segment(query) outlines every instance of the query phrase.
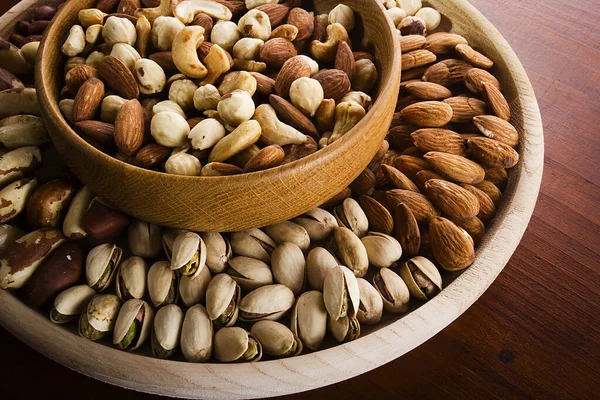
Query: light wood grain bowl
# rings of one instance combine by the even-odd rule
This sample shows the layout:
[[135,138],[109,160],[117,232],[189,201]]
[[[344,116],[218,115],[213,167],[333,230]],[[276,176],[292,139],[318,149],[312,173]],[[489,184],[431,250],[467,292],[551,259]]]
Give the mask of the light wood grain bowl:
[[[38,351],[68,367],[103,381],[140,391],[170,396],[190,398],[221,399],[268,397],[304,391],[340,382],[378,367],[410,351],[433,336],[457,318],[480,297],[502,270],[515,250],[526,228],[533,211],[541,182],[543,163],[543,131],[538,107],[532,87],[520,62],[500,33],[473,7],[465,0],[430,0],[430,4],[452,21],[451,30],[467,37],[472,45],[479,48],[496,61],[495,74],[499,77],[512,108],[513,122],[522,134],[520,149],[521,163],[511,171],[510,182],[504,193],[505,199],[483,242],[478,249],[475,263],[461,274],[446,277],[444,290],[436,297],[404,316],[389,318],[370,330],[363,326],[362,336],[353,342],[288,359],[247,364],[193,364],[155,359],[127,353],[82,339],[73,333],[49,322],[48,317],[29,308],[9,292],[0,291],[0,323],[17,337]],[[5,34],[19,17],[36,1],[26,0],[0,19],[0,33]]]
[[[401,69],[396,50],[399,46],[393,25],[387,21],[381,2],[377,0],[343,0],[361,15],[366,36],[372,38],[380,70],[380,91],[372,109],[356,127],[336,143],[304,159],[279,167],[255,173],[224,177],[191,177],[171,175],[143,169],[127,164],[101,152],[82,139],[66,122],[58,107],[58,98],[62,84],[63,58],[59,52],[70,26],[76,23],[78,10],[95,6],[97,0],[83,0],[67,2],[48,29],[40,49],[40,61],[37,66],[37,85],[43,116],[56,147],[74,173],[97,194],[117,208],[137,218],[165,226],[201,231],[233,231],[264,226],[290,219],[328,200],[349,184],[368,164],[378,149],[387,132],[397,97]],[[320,0],[315,3],[320,12],[332,9],[339,0]]]

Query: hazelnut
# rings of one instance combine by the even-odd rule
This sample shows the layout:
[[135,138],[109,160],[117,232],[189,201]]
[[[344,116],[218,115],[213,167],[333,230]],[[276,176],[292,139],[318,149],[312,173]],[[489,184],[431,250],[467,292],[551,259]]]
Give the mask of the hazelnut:
[[166,76],[164,70],[155,62],[149,59],[140,59],[135,62],[133,71],[141,93],[144,94],[152,94],[161,92],[164,88],[166,83]]
[[106,21],[102,31],[102,35],[106,43],[110,46],[114,45],[117,43],[125,43],[132,46],[135,44],[137,36],[137,32],[133,23],[126,18],[123,18],[111,16]]
[[238,24],[238,28],[242,35],[246,37],[256,38],[267,41],[271,35],[271,24],[268,15],[262,11],[254,9],[250,11],[240,18]]
[[192,80],[186,79],[179,79],[172,83],[169,90],[169,99],[173,101],[179,105],[183,110],[191,110],[194,106],[193,97],[194,99],[194,94],[198,87]]
[[233,126],[237,126],[246,121],[250,120],[254,114],[255,110],[255,104],[250,94],[242,90],[235,90],[223,97],[216,108],[222,120],[227,124]]
[[310,117],[314,116],[321,103],[324,98],[324,92],[322,87],[318,80],[305,77],[303,77],[294,81],[291,86],[289,94],[292,104],[302,112]]
[[354,11],[348,6],[343,4],[339,4],[334,8],[330,11],[328,20],[329,24],[339,23],[345,27],[347,32],[352,31],[355,25],[355,18]]
[[73,57],[81,53],[84,49],[86,44],[85,37],[85,33],[82,27],[78,25],[71,26],[68,36],[61,48],[61,52],[65,55],[69,57]]
[[137,60],[141,58],[140,54],[131,45],[124,43],[116,43],[113,47],[110,55],[116,57],[126,65],[128,69],[133,70]]
[[127,100],[119,96],[115,95],[110,95],[105,97],[102,101],[101,106],[101,120],[108,123],[114,123],[119,110],[120,110],[121,106],[127,102]]
[[421,9],[422,5],[422,1],[420,0],[396,0],[397,6],[401,8],[405,11],[407,16],[411,16],[415,15],[418,10]]
[[402,22],[396,27],[399,29],[402,36],[415,35],[421,35],[425,36],[427,33],[427,29],[425,23],[421,18],[409,16],[403,19]]
[[235,59],[248,60],[260,60],[260,50],[264,44],[263,40],[255,38],[241,38],[233,47],[233,56]]
[[355,66],[356,70],[352,80],[352,88],[357,91],[368,92],[374,87],[378,79],[378,74],[377,69],[374,63],[368,59],[363,59],[356,62]]
[[170,174],[190,176],[199,176],[201,172],[202,167],[200,162],[197,158],[192,155],[185,153],[178,153],[173,155],[166,161],[165,166],[165,171]]
[[175,36],[186,26],[178,19],[173,17],[161,16],[154,21],[151,32],[152,42],[155,48],[162,51],[166,51],[170,50]]
[[90,53],[88,57],[85,60],[85,64],[91,67],[98,69],[98,68],[104,59],[106,55],[103,53],[99,51],[95,51],[91,53]]
[[393,6],[395,7],[386,10],[387,15],[390,17],[393,22],[394,26],[398,26],[401,22],[406,16],[406,13],[401,8],[397,7]]
[[415,15],[415,17],[420,18],[425,22],[426,29],[429,31],[435,30],[439,25],[441,21],[441,17],[440,13],[436,10],[430,7],[424,7],[419,10]]
[[178,147],[186,144],[188,135],[191,132],[189,126],[186,120],[180,115],[174,112],[165,111],[154,115],[151,121],[151,134],[158,144],[167,147]]
[[199,111],[212,110],[216,109],[219,102],[221,100],[221,96],[218,89],[214,86],[209,84],[199,87],[195,92],[193,98],[194,107]]
[[241,37],[240,30],[239,32],[238,27],[234,22],[228,21],[220,21],[216,24],[215,24],[211,32],[211,43],[219,45],[219,46],[230,53],[233,49],[233,48],[236,43]]
[[209,118],[199,122],[191,131],[188,137],[190,139],[192,148],[199,150],[209,149],[215,146],[226,134],[226,129],[220,122],[213,118]]
[[184,110],[176,103],[170,100],[167,100],[159,102],[152,107],[152,112],[154,116],[161,112],[167,111],[174,112],[181,116],[185,119],[186,117]]

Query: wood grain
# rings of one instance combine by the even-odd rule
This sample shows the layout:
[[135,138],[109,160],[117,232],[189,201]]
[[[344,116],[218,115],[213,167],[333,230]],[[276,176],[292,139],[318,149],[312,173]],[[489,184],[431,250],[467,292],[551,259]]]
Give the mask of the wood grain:
[[[393,362],[357,378],[329,387],[289,397],[293,399],[368,398],[404,399],[408,398],[449,399],[514,398],[597,398],[596,387],[600,384],[596,370],[600,359],[600,334],[596,320],[600,308],[599,279],[600,212],[598,206],[600,175],[594,155],[600,150],[600,141],[597,137],[600,103],[597,97],[600,80],[600,33],[596,22],[600,17],[600,5],[590,0],[564,6],[565,2],[532,0],[514,1],[488,0],[471,0],[500,30],[523,62],[534,85],[544,118],[546,138],[546,158],[543,184],[537,207],[523,240],[503,273],[475,305],[454,323],[428,342]],[[103,384],[62,367],[37,353],[4,331],[0,335],[0,347],[4,361],[0,367],[3,384],[3,394],[10,398],[64,396],[67,387],[87,399],[126,397],[132,399],[159,398]]]

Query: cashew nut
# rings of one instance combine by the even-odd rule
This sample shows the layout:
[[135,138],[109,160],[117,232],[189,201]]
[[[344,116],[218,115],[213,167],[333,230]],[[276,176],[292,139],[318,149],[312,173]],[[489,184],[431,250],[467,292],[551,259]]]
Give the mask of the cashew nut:
[[283,38],[293,42],[296,38],[299,32],[298,28],[296,26],[289,24],[285,24],[279,26],[273,30],[271,34],[270,39],[277,38]]
[[17,88],[15,89],[8,89],[0,92],[0,119],[19,114],[30,114],[40,116],[40,109],[35,88]]
[[256,143],[261,136],[261,126],[256,120],[249,120],[241,124],[232,132],[218,142],[210,153],[208,161],[211,162],[222,162],[232,157]]
[[82,27],[78,25],[75,25],[70,28],[69,34],[61,48],[61,52],[65,55],[69,57],[73,57],[81,53],[84,49],[86,44],[85,37],[85,33]]
[[151,23],[156,19],[161,16],[172,16],[172,11],[176,6],[180,0],[160,0],[158,7],[152,8],[138,8],[134,13],[135,17],[145,16]]
[[81,24],[84,28],[88,28],[89,26],[98,24],[102,25],[105,17],[108,15],[100,10],[96,8],[92,8],[90,9],[84,9],[80,10],[78,14],[78,18]]
[[152,27],[149,21],[146,17],[142,15],[138,19],[136,23],[137,40],[135,46],[141,57],[146,58],[148,55],[148,48],[150,44],[151,40],[151,33]]
[[317,61],[326,62],[333,62],[337,52],[337,48],[340,42],[344,41],[350,44],[350,40],[347,32],[343,25],[337,22],[328,26],[326,31],[327,33],[327,42],[322,42],[315,40],[310,43],[310,52]]
[[239,70],[251,72],[259,72],[257,73],[264,72],[267,68],[266,63],[252,60],[234,59],[234,69]]
[[228,8],[221,4],[213,1],[199,0],[193,0],[189,1],[183,1],[177,5],[173,11],[174,16],[178,18],[183,24],[188,24],[192,22],[197,14],[202,13],[219,20],[224,20],[228,21],[232,19],[232,13]]
[[366,112],[364,108],[359,104],[353,101],[348,101],[337,104],[335,111],[335,124],[333,132],[327,144],[331,144],[340,138],[348,132],[365,116]]
[[190,139],[192,148],[199,150],[209,149],[215,146],[226,134],[226,130],[222,124],[215,119],[210,118],[201,121],[193,128],[187,138]]
[[230,70],[233,64],[233,61],[230,57],[229,53],[224,50],[218,45],[214,44],[210,49],[208,54],[204,60],[208,73],[200,83],[200,85],[213,84],[219,79],[222,74]]
[[207,69],[198,58],[197,49],[204,41],[204,28],[197,26],[188,26],[183,29],[176,35],[172,45],[172,52],[173,62],[182,73],[191,78],[196,78],[200,79],[206,77],[208,73]]
[[345,27],[347,32],[352,31],[355,25],[355,15],[353,10],[348,6],[343,4],[339,4],[329,12],[328,19],[329,24],[340,23]]
[[257,108],[253,118],[260,124],[262,131],[262,141],[268,145],[276,144],[282,146],[290,144],[299,144],[303,143],[307,140],[305,135],[291,126],[281,122],[278,118],[275,110],[271,105],[263,104]]
[[58,105],[61,112],[67,121],[71,123],[74,123],[72,116],[72,112],[74,103],[74,99],[64,99],[60,101]]
[[245,0],[245,5],[248,10],[267,4],[274,4],[278,3],[279,0]]
[[362,106],[365,110],[369,109],[372,103],[372,98],[365,93],[361,91],[351,91],[345,95],[340,101],[340,103],[350,101],[354,101]]

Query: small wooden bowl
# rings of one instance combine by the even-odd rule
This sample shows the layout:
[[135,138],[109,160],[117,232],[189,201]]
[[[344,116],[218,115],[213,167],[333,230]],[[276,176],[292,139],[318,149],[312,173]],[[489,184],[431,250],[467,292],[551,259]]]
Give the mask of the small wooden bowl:
[[[378,326],[361,326],[362,336],[353,342],[287,359],[245,364],[193,364],[152,358],[128,353],[80,338],[77,334],[50,322],[47,315],[43,315],[24,304],[10,292],[0,290],[0,324],[25,343],[50,358],[72,369],[105,382],[140,391],[167,396],[202,399],[235,399],[277,396],[310,390],[340,382],[376,368],[410,351],[429,339],[455,320],[479,298],[498,276],[518,245],[532,215],[541,183],[544,157],[544,142],[542,124],[536,98],[526,73],[514,52],[494,26],[466,0],[429,0],[430,4],[452,21],[451,31],[464,35],[474,47],[480,49],[496,62],[495,73],[503,86],[513,114],[512,122],[518,129],[522,138],[519,150],[521,161],[510,173],[510,181],[504,192],[504,198],[494,221],[477,251],[475,263],[461,274],[446,276],[443,291],[433,299],[403,316],[388,315]],[[41,4],[36,0],[25,0],[0,19],[0,34],[10,33],[9,28],[35,4]]]
[[[36,85],[46,126],[60,154],[77,177],[97,194],[117,208],[137,218],[165,226],[201,231],[233,231],[264,226],[290,219],[325,202],[343,189],[365,168],[377,151],[388,130],[397,98],[401,71],[398,38],[393,24],[389,22],[379,0],[343,0],[361,15],[366,36],[372,39],[380,70],[379,93],[372,109],[355,128],[334,144],[304,159],[279,167],[256,173],[224,177],[188,177],[165,174],[132,166],[101,152],[82,139],[69,125],[58,108],[59,94],[63,79],[63,58],[60,48],[70,27],[77,22],[77,11],[94,6],[96,0],[70,1],[61,9],[47,31],[39,51]],[[316,2],[319,12],[325,12],[338,4],[338,0],[320,0]]]

